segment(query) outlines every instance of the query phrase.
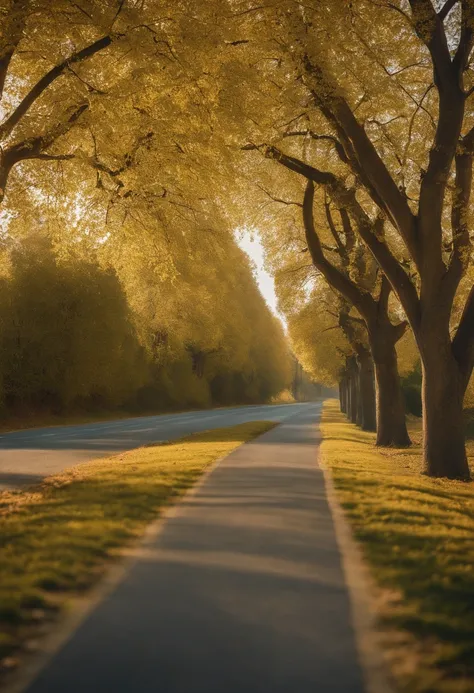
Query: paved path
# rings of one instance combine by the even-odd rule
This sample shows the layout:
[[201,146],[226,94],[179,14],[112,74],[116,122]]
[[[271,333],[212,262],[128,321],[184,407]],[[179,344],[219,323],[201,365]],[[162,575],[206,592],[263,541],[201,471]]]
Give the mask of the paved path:
[[265,420],[280,421],[309,406],[305,404],[291,404],[236,407],[158,416],[133,418],[107,422],[27,430],[0,435],[0,490],[36,483],[45,477],[59,472],[66,468],[91,459],[128,450],[150,442],[175,439],[192,433],[214,428],[229,426],[252,420]]
[[111,594],[92,613],[29,689],[28,693],[360,693],[364,692],[350,623],[349,604],[321,471],[317,467],[318,432],[315,421],[321,405],[311,405],[252,443],[244,445],[226,459],[206,479],[195,494],[187,497],[154,540],[141,551],[137,562]]

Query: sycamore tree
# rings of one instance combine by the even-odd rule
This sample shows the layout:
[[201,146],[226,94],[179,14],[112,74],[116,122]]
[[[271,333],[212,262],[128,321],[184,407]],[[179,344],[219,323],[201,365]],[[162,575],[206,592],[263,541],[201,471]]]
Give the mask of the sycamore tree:
[[[471,103],[473,91],[471,55],[474,38],[474,9],[472,0],[392,0],[356,0],[333,3],[313,0],[303,3],[293,1],[271,2],[262,7],[239,2],[238,32],[248,43],[243,62],[258,71],[266,101],[273,101],[272,116],[254,111],[254,145],[280,164],[284,158],[303,179],[324,189],[334,204],[348,211],[357,233],[376,259],[400,301],[415,337],[422,361],[425,469],[429,475],[469,479],[463,431],[463,399],[474,362],[474,288],[469,289],[459,321],[453,321],[453,304],[471,259],[470,221],[472,160],[474,152],[474,134]],[[240,107],[251,108],[255,95]],[[313,143],[297,143],[298,138],[311,138]],[[285,119],[276,117],[278,103]]]

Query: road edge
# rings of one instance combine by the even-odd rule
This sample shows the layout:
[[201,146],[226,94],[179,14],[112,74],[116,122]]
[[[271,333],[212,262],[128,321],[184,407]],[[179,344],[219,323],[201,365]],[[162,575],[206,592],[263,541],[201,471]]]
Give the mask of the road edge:
[[323,474],[327,500],[332,516],[337,544],[339,548],[344,576],[350,599],[352,622],[355,634],[356,646],[367,693],[398,693],[399,691],[384,658],[380,644],[380,633],[376,627],[377,620],[373,597],[375,587],[373,579],[342,507],[338,499],[331,471],[325,463],[321,450],[324,439],[320,429],[321,418],[317,423],[320,441],[318,452],[318,464]]

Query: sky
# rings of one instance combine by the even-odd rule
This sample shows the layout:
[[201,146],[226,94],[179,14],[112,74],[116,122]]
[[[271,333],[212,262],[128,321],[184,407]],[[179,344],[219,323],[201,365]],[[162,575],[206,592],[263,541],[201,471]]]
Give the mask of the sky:
[[251,234],[249,231],[242,232],[242,236],[239,232],[236,238],[239,245],[248,255],[254,264],[256,269],[256,278],[260,291],[274,314],[281,319],[281,315],[278,314],[276,297],[273,277],[264,269],[264,253],[262,245],[257,232],[254,229]]

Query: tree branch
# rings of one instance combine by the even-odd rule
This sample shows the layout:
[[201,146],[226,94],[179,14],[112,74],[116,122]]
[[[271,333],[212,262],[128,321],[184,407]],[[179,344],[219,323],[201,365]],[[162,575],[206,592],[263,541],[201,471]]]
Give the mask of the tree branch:
[[339,157],[342,162],[349,164],[349,159],[345,151],[343,146],[339,140],[335,137],[331,135],[322,135],[318,134],[311,130],[305,130],[303,131],[289,131],[284,133],[282,137],[307,136],[316,141],[319,140],[326,140],[332,142]]
[[345,208],[341,207],[339,211],[343,227],[345,238],[345,249],[347,256],[351,253],[354,247],[355,243],[355,237],[353,228],[351,222],[350,218]]
[[434,78],[436,86],[440,89],[449,85],[453,74],[451,58],[446,35],[442,20],[435,10],[431,0],[409,0],[410,5],[412,12],[413,26],[418,36],[428,49],[430,53],[434,69]]
[[447,16],[459,0],[447,0],[447,1],[438,13],[438,17],[441,21],[445,20]]
[[448,268],[443,280],[452,301],[456,292],[459,283],[469,264],[471,245],[469,230],[469,210],[472,180],[472,156],[461,144],[455,157],[455,182],[452,197],[451,222],[452,230],[452,251]]
[[371,316],[374,310],[374,302],[371,295],[362,291],[347,277],[336,267],[329,262],[324,255],[321,245],[320,240],[315,227],[313,210],[314,202],[314,182],[308,179],[304,196],[303,207],[303,218],[306,238],[311,257],[315,266],[323,275],[332,286],[337,290],[353,305],[357,308],[364,318]]
[[345,247],[341,240],[333,219],[330,207],[330,203],[328,200],[326,192],[325,194],[324,205],[327,222],[331,233],[341,254],[341,258],[345,259],[347,258],[342,257],[346,255],[345,251]]
[[60,137],[69,131],[84,111],[88,109],[88,104],[83,104],[75,109],[65,121],[56,125],[49,133],[39,136],[28,138],[10,147],[3,152],[0,165],[0,202],[3,200],[9,175],[13,167],[21,161],[33,159],[52,160],[65,160],[73,158],[74,154],[49,154],[45,150],[55,142]]
[[382,273],[380,291],[378,300],[378,304],[379,310],[384,312],[384,314],[387,313],[388,307],[388,302],[389,298],[392,288],[385,274]]
[[344,183],[332,173],[317,169],[294,157],[288,156],[272,145],[255,145],[251,144],[242,148],[246,150],[258,150],[267,158],[273,159],[288,169],[300,174],[308,180],[324,186],[333,200],[340,209],[345,209],[352,217],[357,225],[357,232],[374,256],[380,266],[387,276],[394,290],[398,296],[412,325],[418,326],[420,317],[420,308],[417,290],[410,278],[383,239],[379,239],[374,231],[374,224],[357,199],[356,190],[347,188]]
[[453,65],[461,81],[463,72],[468,68],[469,58],[473,46],[474,34],[474,9],[471,0],[461,0],[461,34],[459,44],[453,60]]
[[274,196],[260,184],[257,184],[257,187],[261,190],[274,202],[286,205],[287,206],[295,206],[302,207],[302,204],[299,202],[288,200],[287,200]]
[[464,387],[467,387],[472,371],[474,360],[474,285],[473,285],[466,301],[464,309],[452,346],[455,357],[459,365],[464,382]]
[[360,177],[367,190],[381,210],[389,213],[416,264],[418,260],[418,252],[415,219],[404,194],[398,187],[363,127],[358,121],[346,100],[340,95],[340,91],[329,75],[324,72],[320,66],[312,63],[306,54],[302,59],[309,82],[308,87],[323,115],[338,127],[338,135],[342,131],[355,156],[348,155],[356,175]]
[[73,54],[67,59],[53,68],[40,79],[32,88],[22,100],[11,114],[3,123],[0,127],[0,137],[4,138],[9,135],[25,114],[44,91],[73,64],[83,61],[109,46],[112,42],[112,36],[105,36],[79,51]]
[[[419,269],[426,295],[433,291],[446,272],[442,256],[442,223],[446,190],[453,162],[461,133],[465,106],[465,96],[462,85],[462,69],[452,61],[443,23],[435,11],[431,0],[409,0],[412,10],[414,28],[419,37],[429,50],[433,66],[434,81],[438,91],[438,120],[433,142],[430,150],[427,170],[421,180],[419,200],[419,221],[418,225],[423,252],[423,264]],[[460,46],[466,39],[466,32],[461,31]]]
[[7,76],[11,60],[22,38],[31,0],[11,0],[9,10],[6,18],[3,23],[2,37],[0,43],[0,99],[2,98],[5,81]]

